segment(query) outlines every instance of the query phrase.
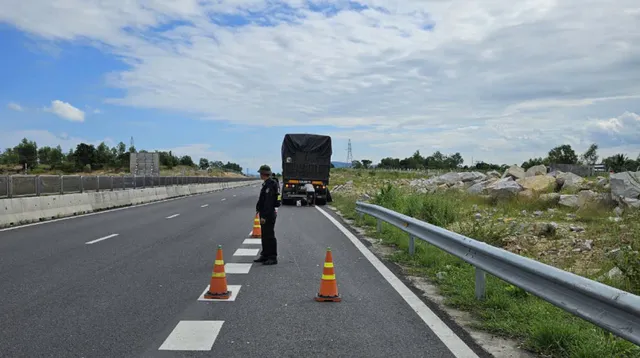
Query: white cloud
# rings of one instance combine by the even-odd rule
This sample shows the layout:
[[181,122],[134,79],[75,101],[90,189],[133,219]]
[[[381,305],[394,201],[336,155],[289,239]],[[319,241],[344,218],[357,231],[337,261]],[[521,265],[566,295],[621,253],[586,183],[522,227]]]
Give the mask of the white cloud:
[[[364,157],[405,156],[419,148],[424,154],[437,149],[464,154],[466,160],[521,162],[532,155],[541,156],[557,144],[570,143],[580,150],[594,140],[593,118],[616,118],[622,113],[640,113],[640,32],[634,31],[640,19],[636,0],[619,0],[614,7],[607,0],[525,0],[518,2],[506,0],[483,1],[359,0],[370,9],[350,12],[348,1],[314,1],[314,5],[331,4],[342,11],[328,15],[312,12],[302,0],[184,1],[170,4],[162,1],[94,0],[68,0],[63,7],[54,2],[39,0],[20,7],[8,6],[7,0],[0,0],[0,19],[47,40],[89,43],[124,59],[131,68],[109,74],[108,83],[125,91],[123,97],[109,99],[110,103],[136,107],[182,111],[201,119],[224,120],[246,125],[331,126],[337,138],[352,138]],[[632,140],[619,134],[609,136],[600,146],[619,147]],[[250,14],[255,14],[247,25],[228,27],[219,24]]]
[[14,102],[11,102],[7,104],[7,107],[12,110],[17,111],[24,111],[24,108],[20,105],[19,104]]
[[84,122],[85,114],[83,111],[73,106],[69,103],[58,100],[53,100],[50,107],[44,109],[55,114],[59,117],[65,119],[76,122]]
[[95,114],[100,114],[103,112],[99,109],[94,109],[92,112]]

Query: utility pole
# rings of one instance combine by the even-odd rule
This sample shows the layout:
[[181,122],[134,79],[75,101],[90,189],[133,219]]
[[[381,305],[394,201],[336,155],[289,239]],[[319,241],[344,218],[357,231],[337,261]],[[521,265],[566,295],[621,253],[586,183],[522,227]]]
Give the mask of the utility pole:
[[352,166],[353,159],[352,150],[351,140],[349,138],[348,142],[347,157],[347,163],[349,168],[353,167]]

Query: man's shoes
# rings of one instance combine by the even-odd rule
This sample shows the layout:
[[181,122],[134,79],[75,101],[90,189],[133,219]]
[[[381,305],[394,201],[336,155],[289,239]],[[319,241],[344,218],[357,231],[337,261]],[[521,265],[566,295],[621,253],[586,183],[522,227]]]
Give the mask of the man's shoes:
[[278,263],[277,259],[271,258],[268,259],[263,262],[263,265],[274,265]]
[[267,261],[267,258],[263,256],[261,256],[257,258],[252,261],[258,263]]

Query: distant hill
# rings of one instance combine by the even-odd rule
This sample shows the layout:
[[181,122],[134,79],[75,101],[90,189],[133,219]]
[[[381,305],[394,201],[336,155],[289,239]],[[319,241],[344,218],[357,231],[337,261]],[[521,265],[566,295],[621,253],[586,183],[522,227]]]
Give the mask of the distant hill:
[[335,168],[344,168],[349,167],[349,163],[343,162],[336,162],[332,161],[331,163],[333,164]]

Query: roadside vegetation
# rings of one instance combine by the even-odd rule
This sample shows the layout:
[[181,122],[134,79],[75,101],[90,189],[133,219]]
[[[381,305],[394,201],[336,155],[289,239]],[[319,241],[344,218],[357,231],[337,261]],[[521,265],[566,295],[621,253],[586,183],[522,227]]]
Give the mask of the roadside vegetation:
[[[133,145],[128,148],[123,142],[111,148],[104,143],[95,146],[91,144],[81,143],[74,148],[65,153],[60,146],[54,147],[38,147],[37,143],[25,138],[13,148],[6,148],[0,155],[0,175],[30,174],[35,175],[57,175],[83,173],[94,175],[119,175],[129,173],[130,153],[147,153],[146,149],[138,151]],[[159,155],[160,169],[160,174],[168,176],[197,176],[238,177],[242,176],[242,167],[236,163],[219,161],[200,158],[197,165],[190,156],[176,156],[170,151],[156,151]]]
[[611,210],[566,208],[534,197],[515,197],[503,200],[495,200],[453,189],[419,194],[409,183],[421,175],[417,173],[338,169],[332,171],[332,184],[333,206],[345,217],[366,230],[369,237],[377,239],[392,252],[385,258],[400,265],[407,275],[424,277],[437,286],[444,297],[446,305],[471,313],[475,319],[474,327],[521,342],[522,348],[545,357],[640,357],[640,347],[617,337],[542,300],[492,276],[487,275],[487,298],[483,301],[476,300],[474,294],[474,271],[471,265],[427,243],[417,241],[415,256],[408,255],[408,239],[406,233],[384,223],[380,235],[375,230],[375,219],[367,217],[361,220],[354,210],[356,200],[364,200],[550,265],[590,278],[635,294],[640,294],[640,210],[626,210],[618,217]]

